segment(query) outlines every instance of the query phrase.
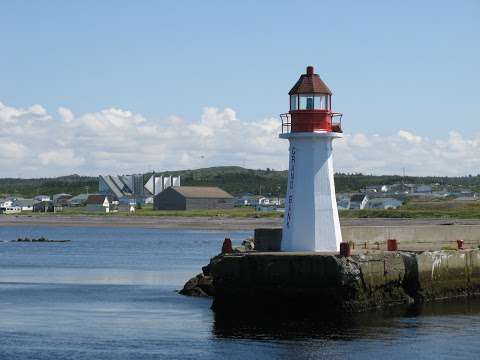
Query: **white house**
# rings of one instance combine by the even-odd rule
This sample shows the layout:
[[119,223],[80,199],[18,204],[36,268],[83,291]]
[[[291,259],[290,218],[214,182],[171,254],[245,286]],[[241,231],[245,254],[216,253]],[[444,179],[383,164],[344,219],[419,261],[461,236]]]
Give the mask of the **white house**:
[[50,202],[51,200],[50,196],[46,195],[38,195],[34,197],[34,201],[37,202]]
[[6,214],[10,214],[21,213],[21,208],[17,206],[9,206],[5,207],[0,207],[0,213]]
[[13,199],[3,199],[5,200],[0,200],[0,208],[5,208],[14,206],[13,205]]
[[22,212],[29,211],[33,211],[34,200],[32,199],[28,199],[20,198],[15,200],[13,204],[15,206],[16,206],[20,207]]

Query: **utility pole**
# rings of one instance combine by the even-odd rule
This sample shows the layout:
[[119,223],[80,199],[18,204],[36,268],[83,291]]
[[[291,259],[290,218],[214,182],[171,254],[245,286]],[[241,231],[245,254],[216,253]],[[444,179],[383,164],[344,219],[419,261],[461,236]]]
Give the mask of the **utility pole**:
[[152,171],[152,175],[153,187],[153,197],[155,197],[156,193],[155,184],[156,186],[155,182],[156,183],[155,175],[155,171]]

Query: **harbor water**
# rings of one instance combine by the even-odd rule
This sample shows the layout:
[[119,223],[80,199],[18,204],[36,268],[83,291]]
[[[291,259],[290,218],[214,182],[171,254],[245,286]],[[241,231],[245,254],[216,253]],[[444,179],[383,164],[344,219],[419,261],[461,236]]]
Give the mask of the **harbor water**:
[[476,299],[442,302],[414,308],[398,308],[383,312],[328,317],[297,315],[290,308],[275,314],[255,314],[255,304],[246,304],[236,312],[228,314],[214,314],[210,308],[211,300],[181,296],[176,291],[219,251],[224,237],[228,236],[237,244],[253,233],[246,232],[203,231],[100,227],[96,228],[21,226],[17,227],[0,227],[0,241],[28,238],[70,239],[69,243],[44,243],[0,242],[0,359],[294,359],[436,359],[476,359],[480,350],[480,300]]

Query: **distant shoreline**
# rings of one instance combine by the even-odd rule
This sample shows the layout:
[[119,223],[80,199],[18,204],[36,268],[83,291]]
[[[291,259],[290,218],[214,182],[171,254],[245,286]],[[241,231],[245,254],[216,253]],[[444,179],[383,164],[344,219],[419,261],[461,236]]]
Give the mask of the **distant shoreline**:
[[[110,216],[88,215],[56,215],[0,215],[0,227],[9,226],[33,226],[84,227],[122,227],[164,229],[184,229],[201,230],[252,231],[256,228],[277,228],[282,226],[282,218],[218,217],[198,217],[164,216],[160,217],[148,216]],[[364,219],[341,219],[341,226],[396,226],[413,225],[417,226],[428,225],[451,225],[455,224],[470,225],[480,225],[480,219],[404,219],[366,218]]]
[[187,229],[210,230],[225,230],[229,231],[238,230],[250,231],[256,228],[282,227],[282,218],[256,218],[214,217],[186,217],[174,216],[170,217],[164,216],[160,217],[148,216],[110,216],[88,215],[56,215],[6,215],[0,216],[0,228],[4,226],[47,226],[70,227],[123,227],[142,228],[165,229]]

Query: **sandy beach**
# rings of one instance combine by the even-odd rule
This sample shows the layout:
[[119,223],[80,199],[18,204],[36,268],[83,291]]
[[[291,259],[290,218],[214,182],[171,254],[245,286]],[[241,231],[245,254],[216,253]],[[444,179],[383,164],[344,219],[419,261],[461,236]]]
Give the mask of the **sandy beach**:
[[194,229],[217,230],[251,230],[262,227],[279,227],[282,223],[282,219],[278,218],[240,218],[218,217],[184,217],[128,216],[106,216],[84,215],[27,215],[15,216],[10,215],[6,216],[0,216],[0,226],[28,226],[32,225],[47,226],[74,227],[128,227],[147,228],[170,229]]
[[[129,227],[171,229],[194,229],[217,230],[252,230],[256,228],[282,227],[282,218],[244,218],[222,217],[185,217],[141,216],[105,216],[83,215],[3,215],[0,218],[0,226],[28,226],[32,225],[47,226],[78,227]],[[446,225],[480,225],[480,220],[438,219],[380,219],[371,218],[367,219],[341,219],[341,226],[397,226]]]

